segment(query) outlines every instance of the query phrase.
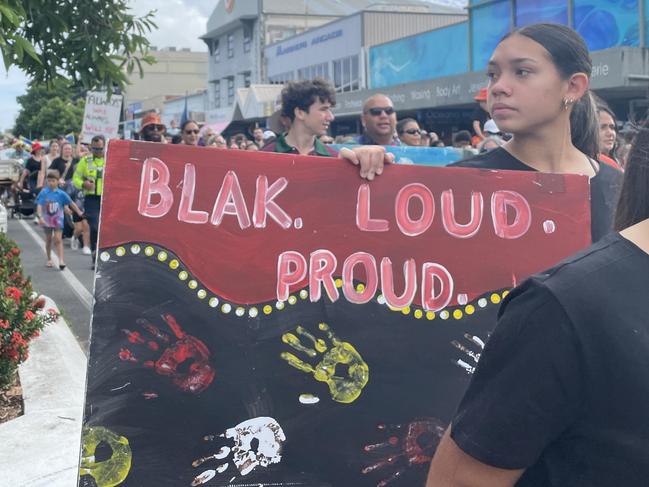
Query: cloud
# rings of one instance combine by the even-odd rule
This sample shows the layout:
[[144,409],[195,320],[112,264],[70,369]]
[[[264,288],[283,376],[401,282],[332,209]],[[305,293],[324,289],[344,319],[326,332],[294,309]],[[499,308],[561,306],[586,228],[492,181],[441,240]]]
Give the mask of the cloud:
[[171,46],[179,48],[187,47],[195,51],[206,51],[207,47],[199,37],[206,33],[206,26],[208,18],[217,3],[203,0],[167,0],[163,2],[156,0],[131,0],[129,4],[134,14],[143,15],[152,10],[156,10],[154,22],[158,25],[158,29],[151,32],[147,36],[151,44],[159,48]]
[[0,106],[2,106],[2,110],[0,110],[0,129],[4,130],[13,128],[14,122],[19,110],[19,106],[15,97],[25,94],[28,78],[19,70],[12,67],[7,74],[3,64],[0,68]]
[[[152,10],[156,10],[155,19],[158,29],[150,33],[149,38],[151,44],[159,48],[170,46],[180,47],[188,47],[195,51],[207,51],[206,45],[198,38],[206,32],[207,20],[217,3],[203,0],[167,0],[163,2],[156,0],[130,0],[131,12],[137,15],[143,15]],[[4,67],[0,67],[0,114],[0,129],[8,129],[12,128],[20,108],[15,98],[24,94],[27,88],[28,78],[18,69],[12,68],[7,72]]]

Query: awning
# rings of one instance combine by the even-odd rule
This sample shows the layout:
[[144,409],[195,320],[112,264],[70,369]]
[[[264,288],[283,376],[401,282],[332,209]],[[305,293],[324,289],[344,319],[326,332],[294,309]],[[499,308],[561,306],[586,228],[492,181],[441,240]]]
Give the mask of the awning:
[[211,129],[215,132],[220,134],[230,125],[231,121],[221,121],[223,122],[208,123],[204,124],[201,128],[200,133],[200,135],[203,135],[207,129]]

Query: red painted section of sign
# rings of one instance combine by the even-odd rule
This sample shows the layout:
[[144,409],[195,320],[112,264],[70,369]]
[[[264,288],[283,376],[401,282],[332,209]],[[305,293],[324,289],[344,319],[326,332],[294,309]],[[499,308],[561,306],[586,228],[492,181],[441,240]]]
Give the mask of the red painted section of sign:
[[[446,270],[454,285],[447,304],[456,304],[456,296],[464,293],[469,301],[487,291],[505,288],[587,246],[590,238],[590,215],[587,178],[580,176],[415,166],[390,166],[378,180],[369,183],[359,177],[357,167],[338,159],[285,155],[113,140],[109,143],[99,247],[106,248],[132,242],[152,242],[173,251],[203,285],[219,296],[236,303],[248,304],[276,300],[282,284],[290,291],[317,284],[320,294],[336,293],[358,303],[368,297],[361,292],[354,297],[350,285],[332,289],[331,280],[346,275],[382,290],[383,283],[397,299],[408,291],[404,276],[404,265],[416,287],[415,302],[447,300]],[[292,257],[293,262],[281,262],[281,255]]]

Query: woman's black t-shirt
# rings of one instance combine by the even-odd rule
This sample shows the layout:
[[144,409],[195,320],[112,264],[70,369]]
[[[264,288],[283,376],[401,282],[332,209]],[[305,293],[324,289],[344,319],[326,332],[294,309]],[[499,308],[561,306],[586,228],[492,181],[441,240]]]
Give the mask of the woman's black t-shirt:
[[59,158],[54,159],[49,167],[49,169],[57,170],[61,178],[65,174],[64,180],[67,181],[71,180],[73,176],[76,164],[79,162],[79,159],[73,157],[71,164],[66,174],[65,171],[67,162],[61,157],[57,157]]
[[452,438],[463,451],[483,463],[503,469],[526,469],[516,487],[646,487],[649,483],[649,420],[647,414],[649,402],[649,381],[645,373],[649,368],[649,315],[645,309],[649,288],[649,255],[617,233],[611,233],[596,244],[550,270],[534,276],[510,293],[501,307],[497,326],[486,346],[471,382],[452,423]]
[[[622,173],[609,165],[604,163],[600,163],[598,173],[590,180],[591,194],[591,229],[592,241],[596,242],[613,230],[613,222],[623,175]],[[453,163],[448,166],[458,167],[503,170],[537,171],[513,156],[503,148],[498,148],[487,153]]]
[[35,190],[37,186],[38,176],[41,169],[41,161],[36,160],[32,156],[25,162],[25,168],[29,173],[28,177],[29,189]]

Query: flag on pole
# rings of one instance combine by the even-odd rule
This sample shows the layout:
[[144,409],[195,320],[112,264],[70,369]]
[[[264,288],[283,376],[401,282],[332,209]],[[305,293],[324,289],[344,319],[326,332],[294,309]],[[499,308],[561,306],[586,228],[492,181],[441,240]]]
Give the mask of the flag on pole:
[[26,146],[27,146],[28,151],[29,149],[30,151],[33,144],[33,141],[22,136],[19,136],[18,138],[20,142]]
[[65,140],[70,143],[73,144],[75,143],[75,137],[73,132],[71,132],[65,135]]
[[189,119],[188,110],[188,103],[187,94],[186,92],[185,99],[184,108],[180,121],[180,126],[181,126]]

